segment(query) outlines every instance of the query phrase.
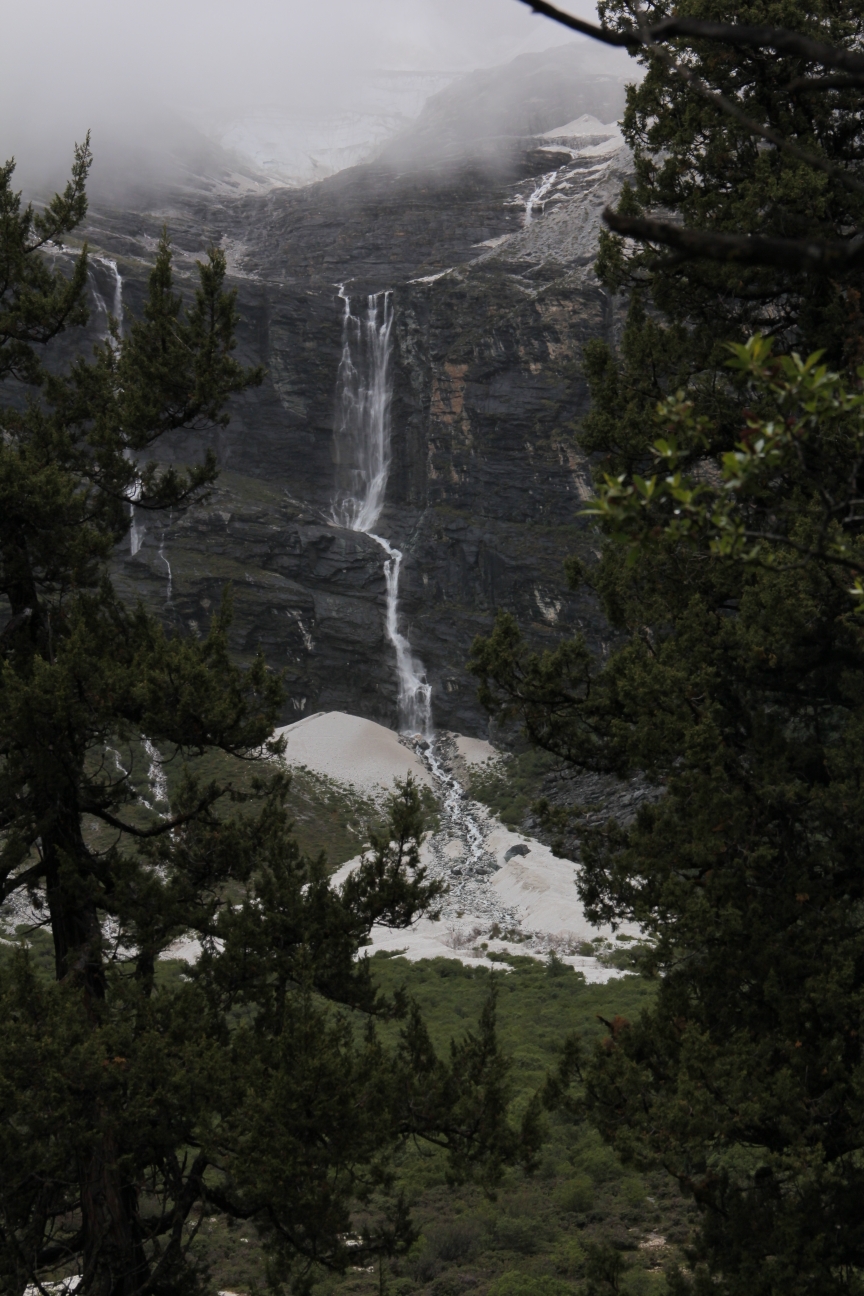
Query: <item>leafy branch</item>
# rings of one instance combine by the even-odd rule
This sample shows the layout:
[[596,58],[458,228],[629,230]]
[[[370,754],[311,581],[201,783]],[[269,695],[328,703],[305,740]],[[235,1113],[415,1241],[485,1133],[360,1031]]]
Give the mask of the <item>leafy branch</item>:
[[[714,556],[774,566],[789,559],[787,551],[804,558],[817,558],[855,573],[851,594],[864,599],[864,552],[860,534],[864,513],[860,476],[864,455],[864,390],[851,388],[814,353],[805,360],[796,354],[774,357],[771,340],[757,334],[745,344],[729,344],[729,367],[744,377],[764,412],[745,412],[744,427],[736,444],[714,463],[697,457],[710,440],[707,418],[695,415],[693,402],[680,390],[657,405],[656,419],[667,431],[649,447],[659,470],[650,476],[606,474],[593,502],[582,513],[599,521],[635,555],[637,548],[661,538],[703,546]],[[810,494],[818,515],[803,539],[801,532],[801,490],[806,484],[814,448],[829,468],[836,458],[838,470]],[[857,376],[864,383],[864,365]]]

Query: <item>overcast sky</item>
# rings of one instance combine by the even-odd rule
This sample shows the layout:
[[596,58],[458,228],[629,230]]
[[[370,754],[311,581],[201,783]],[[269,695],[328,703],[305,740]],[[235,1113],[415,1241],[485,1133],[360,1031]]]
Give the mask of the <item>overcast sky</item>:
[[[326,106],[348,107],[365,77],[374,69],[468,69],[502,62],[528,50],[539,50],[573,36],[515,0],[265,0],[42,0],[38,6],[7,4],[3,17],[4,69],[0,85],[0,154],[16,153],[23,163],[27,151],[64,152],[91,127],[97,148],[100,133],[132,128],[161,110],[204,120],[230,117],[266,105],[319,112]],[[569,0],[570,12],[595,17],[592,0]]]

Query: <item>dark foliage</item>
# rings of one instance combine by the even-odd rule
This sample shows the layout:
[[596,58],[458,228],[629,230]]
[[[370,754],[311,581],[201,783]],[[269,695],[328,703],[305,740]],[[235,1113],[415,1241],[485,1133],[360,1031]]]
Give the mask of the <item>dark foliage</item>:
[[[600,564],[570,573],[596,587],[623,646],[597,662],[578,639],[540,657],[527,653],[515,622],[501,617],[492,637],[475,645],[473,663],[490,708],[521,716],[532,739],[577,767],[649,777],[655,793],[630,820],[603,823],[597,807],[574,807],[570,825],[582,836],[582,893],[590,912],[606,920],[636,919],[654,944],[649,964],[660,976],[656,1005],[633,1021],[610,1018],[608,1038],[580,1065],[589,1115],[626,1159],[667,1168],[702,1210],[703,1227],[678,1288],[745,1295],[860,1292],[864,1283],[864,1232],[854,1203],[864,1195],[861,1031],[864,1027],[864,870],[861,865],[864,635],[860,612],[862,456],[859,269],[802,272],[794,265],[672,260],[606,235],[597,267],[610,285],[632,293],[620,349],[594,344],[585,356],[595,402],[582,434],[600,469],[595,517],[608,537]],[[635,219],[660,208],[696,231],[838,241],[859,231],[860,96],[843,86],[811,93],[808,57],[748,45],[674,38],[676,59],[743,112],[831,163],[832,171],[809,165],[752,130],[652,55],[643,84],[630,91],[624,128],[636,152],[636,182],[619,209]],[[860,44],[861,8],[855,4],[801,7],[767,3],[748,8],[748,18],[853,50]],[[734,23],[738,10],[694,1],[684,17]],[[822,348],[826,362],[774,355],[786,347]],[[626,6],[609,3],[603,13],[612,27],[634,20]],[[645,21],[661,21],[668,10],[653,4]]]
[[[441,1059],[405,995],[379,996],[358,953],[376,921],[407,927],[437,896],[417,860],[423,825],[419,792],[409,780],[392,797],[388,823],[371,836],[364,864],[340,894],[329,887],[325,859],[303,856],[290,834],[287,779],[272,760],[282,748],[270,738],[283,695],[260,657],[244,672],[228,658],[229,594],[203,640],[168,634],[142,607],[128,608],[115,596],[106,566],[135,509],[181,508],[214,482],[214,461],[179,472],[146,459],[163,433],[226,422],[228,400],[262,378],[233,359],[236,309],[221,251],[210,250],[190,304],[174,290],[167,236],[159,246],[142,317],[60,373],[45,368],[39,348],[86,317],[87,249],[70,262],[59,246],[84,218],[89,151],[79,148],[68,189],[38,215],[12,190],[12,164],[0,171],[0,412],[0,595],[6,615],[0,638],[0,901],[13,900],[33,933],[47,927],[53,942],[53,980],[24,948],[0,965],[0,1288],[13,1294],[40,1280],[77,1273],[81,1296],[180,1296],[208,1288],[188,1249],[208,1210],[255,1222],[269,1244],[274,1283],[308,1284],[317,1269],[406,1248],[415,1234],[388,1164],[393,1151],[411,1137],[432,1141],[449,1155],[453,1178],[474,1177],[491,1187],[507,1162],[531,1162],[538,1135],[534,1107],[517,1127],[508,1120],[509,1084],[489,1002],[478,1026]],[[143,803],[120,753],[142,743],[170,753],[175,766],[214,750],[237,762],[271,762],[269,776],[204,782],[189,770],[175,779],[168,812]],[[202,953],[184,977],[161,975],[159,962],[178,938],[199,943]],[[398,1041],[382,1044],[376,1022],[403,1021]],[[366,1209],[358,1247],[347,1246],[357,1207]]]

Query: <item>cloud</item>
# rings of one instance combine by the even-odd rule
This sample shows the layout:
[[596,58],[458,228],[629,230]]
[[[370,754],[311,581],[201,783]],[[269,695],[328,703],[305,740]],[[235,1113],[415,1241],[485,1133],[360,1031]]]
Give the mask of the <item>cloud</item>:
[[[350,109],[374,73],[383,69],[464,70],[503,62],[517,54],[573,39],[564,29],[536,16],[516,0],[306,0],[97,0],[42,0],[39,6],[8,5],[2,27],[6,55],[0,89],[0,155],[17,154],[24,172],[36,164],[59,184],[74,142],[92,128],[97,164],[101,148],[115,154],[119,142],[157,136],[169,119],[182,118],[213,135],[220,124],[263,107],[313,115]],[[594,17],[592,0],[571,0],[572,12]]]

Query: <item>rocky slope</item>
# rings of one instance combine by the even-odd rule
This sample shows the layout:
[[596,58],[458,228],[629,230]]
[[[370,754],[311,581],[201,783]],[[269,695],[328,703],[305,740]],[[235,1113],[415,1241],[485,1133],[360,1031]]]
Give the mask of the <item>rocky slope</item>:
[[[181,282],[189,282],[205,246],[212,241],[226,250],[243,320],[239,353],[268,367],[265,385],[237,403],[230,425],[210,438],[225,472],[210,501],[177,518],[150,518],[138,552],[117,554],[116,576],[127,595],[143,597],[177,628],[201,634],[227,580],[234,586],[234,646],[242,656],[261,650],[285,675],[291,700],[286,720],[317,710],[348,710],[394,725],[396,684],[384,623],[385,587],[381,549],[371,538],[327,523],[334,486],[334,390],[341,349],[340,283],[354,300],[388,288],[393,293],[395,338],[391,468],[379,531],[403,549],[400,622],[428,670],[436,724],[465,733],[484,733],[487,725],[464,665],[474,634],[490,629],[497,608],[509,608],[541,645],[580,628],[599,646],[605,629],[591,598],[565,589],[561,563],[566,552],[590,552],[593,538],[577,513],[588,488],[588,468],[575,446],[574,429],[588,402],[579,360],[584,341],[614,328],[613,308],[590,271],[600,213],[620,185],[629,162],[610,121],[624,101],[620,80],[581,67],[581,47],[562,47],[548,56],[525,56],[503,71],[479,74],[473,93],[470,78],[436,96],[415,126],[372,162],[303,189],[275,188],[264,194],[188,185],[155,194],[151,207],[96,204],[87,238],[120,269],[125,311],[139,307],[156,240],[164,223],[170,228]],[[177,437],[164,453],[186,461],[200,457],[201,439]],[[115,286],[108,262],[94,264],[94,287],[108,303]]]

